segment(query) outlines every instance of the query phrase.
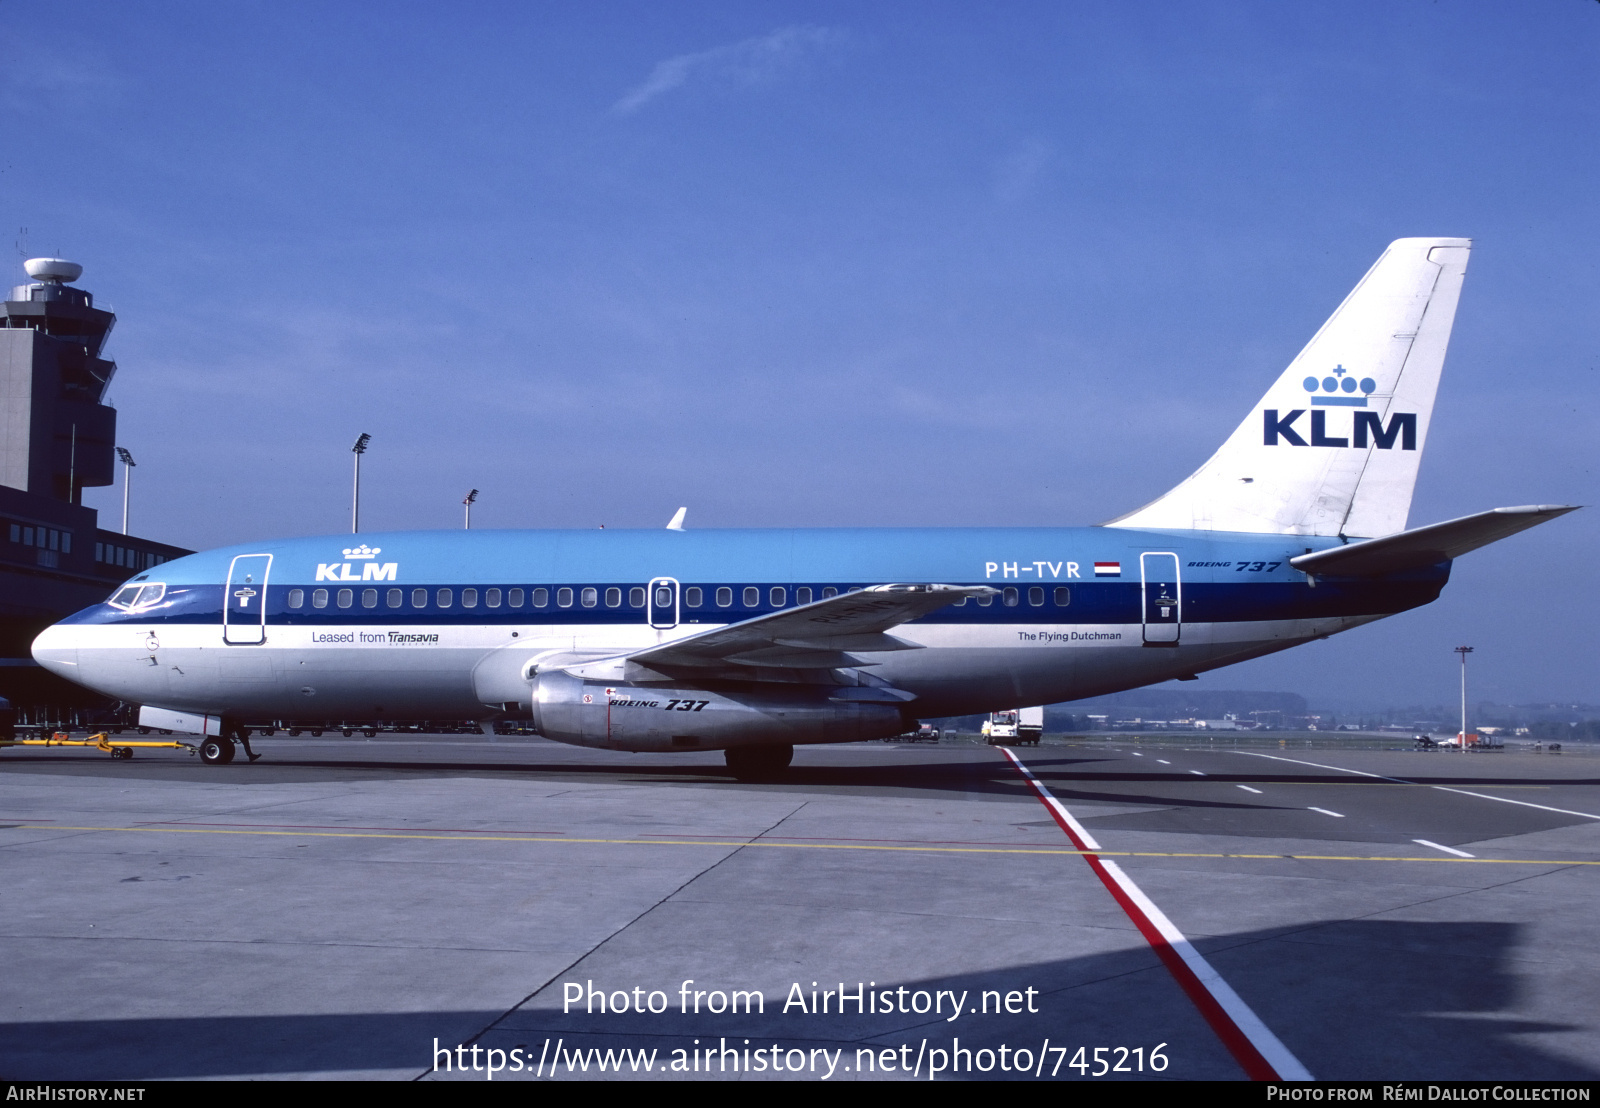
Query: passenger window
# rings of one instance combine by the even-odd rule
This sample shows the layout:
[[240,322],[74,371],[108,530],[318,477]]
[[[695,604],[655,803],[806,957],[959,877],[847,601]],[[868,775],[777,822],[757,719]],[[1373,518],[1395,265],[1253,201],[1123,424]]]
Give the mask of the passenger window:
[[564,608],[569,608],[573,605],[574,595],[573,590],[569,587],[563,587],[558,590],[556,596],[558,606]]
[[532,595],[532,602],[535,607],[540,608],[547,607],[549,602],[549,591],[544,588],[538,588],[533,590]]
[[606,589],[605,598],[605,603],[608,608],[616,608],[621,606],[622,593],[620,587],[610,587]]
[[809,587],[800,587],[796,589],[796,605],[805,605],[812,602],[812,589]]
[[375,589],[364,589],[362,595],[362,606],[367,609],[376,608],[378,599],[378,591]]
[[774,587],[770,589],[769,596],[770,604],[775,607],[781,607],[786,604],[787,594],[785,587]]
[[992,605],[994,598],[994,594],[986,594],[978,598],[978,604],[983,607],[988,607]]
[[591,608],[596,606],[598,599],[598,593],[596,588],[592,587],[586,587],[582,589],[581,598],[582,607]]
[[304,590],[299,588],[289,590],[287,601],[288,607],[294,609],[298,609],[302,607],[304,602]]
[[1028,597],[1030,606],[1043,606],[1045,597],[1044,588],[1037,586],[1029,588]]
[[732,591],[730,587],[719,587],[716,591],[716,602],[717,606],[726,608],[732,606]]
[[353,590],[346,588],[338,590],[337,603],[340,608],[350,608],[353,602]]
[[1005,606],[1012,607],[1018,605],[1019,595],[1017,587],[1006,587],[1003,591],[1003,602]]
[[671,607],[673,603],[673,596],[672,589],[668,586],[658,586],[655,591],[655,607],[659,609],[666,609]]
[[441,608],[446,608],[452,605],[454,597],[453,590],[449,588],[441,588],[436,591],[436,605]]
[[387,591],[386,603],[388,607],[392,609],[400,608],[402,606],[404,597],[403,590],[396,588],[392,588]]
[[428,595],[426,589],[418,588],[412,591],[411,603],[414,608],[425,608],[428,603]]
[[478,600],[478,591],[474,588],[463,588],[461,596],[461,601],[464,608],[472,608],[476,607]]
[[643,608],[645,604],[645,588],[636,586],[629,589],[629,606],[633,608]]
[[862,587],[856,586],[847,589],[847,593],[858,593],[863,591]]
[[313,591],[312,598],[313,607],[318,609],[325,608],[328,603],[328,590],[319,588]]
[[514,608],[518,608],[522,607],[525,597],[524,589],[518,588],[514,588],[509,590],[508,599],[508,606]]
[[760,598],[759,588],[754,586],[744,587],[742,599],[744,608],[754,608],[759,606]]
[[702,606],[703,602],[703,590],[699,587],[689,587],[683,591],[683,602],[686,607],[693,608],[698,608]]
[[829,586],[822,589],[822,599],[828,599],[838,596],[838,592],[837,588]]
[[497,608],[501,606],[502,600],[502,590],[498,588],[491,588],[486,590],[485,597],[485,603],[488,608]]
[[1057,586],[1054,591],[1054,602],[1056,606],[1061,607],[1070,606],[1071,598],[1070,588],[1065,586]]

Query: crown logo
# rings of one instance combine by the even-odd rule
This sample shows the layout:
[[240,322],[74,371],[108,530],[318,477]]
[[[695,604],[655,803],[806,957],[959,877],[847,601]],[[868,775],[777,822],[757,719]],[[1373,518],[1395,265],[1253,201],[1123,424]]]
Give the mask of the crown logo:
[[365,543],[355,548],[347,548],[343,550],[344,557],[349,560],[373,559],[381,552],[381,548],[369,548]]
[[1303,386],[1307,392],[1313,394],[1311,401],[1313,406],[1332,406],[1367,407],[1367,396],[1376,391],[1377,385],[1373,378],[1365,377],[1358,380],[1355,376],[1346,376],[1352,372],[1339,364],[1332,369],[1329,376],[1320,378],[1309,376],[1303,380]]

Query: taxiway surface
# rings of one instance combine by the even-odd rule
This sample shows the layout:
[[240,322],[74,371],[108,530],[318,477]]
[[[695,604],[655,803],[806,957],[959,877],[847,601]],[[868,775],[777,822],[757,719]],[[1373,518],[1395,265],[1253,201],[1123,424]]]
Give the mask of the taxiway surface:
[[[485,1079],[491,1057],[506,1067],[494,1078],[651,1076],[924,1079],[1018,1077],[1239,1078],[1241,1066],[1024,778],[997,749],[965,744],[804,747],[781,783],[734,784],[716,756],[617,755],[525,739],[256,739],[263,761],[212,768],[176,752],[141,753],[126,763],[92,751],[9,750],[0,755],[0,1076],[24,1079],[377,1077]],[[1019,749],[1016,754],[1314,1077],[1361,1079],[1592,1079],[1600,1075],[1600,964],[1593,955],[1600,862],[1600,764],[1591,757],[1291,748],[1211,749],[1130,740]]]

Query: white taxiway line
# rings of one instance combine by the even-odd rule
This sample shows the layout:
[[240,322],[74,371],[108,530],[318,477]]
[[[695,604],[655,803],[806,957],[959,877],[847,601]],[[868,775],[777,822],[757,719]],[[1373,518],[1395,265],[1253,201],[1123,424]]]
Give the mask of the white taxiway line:
[[[1428,785],[1424,787],[1517,805],[1594,820],[1600,820],[1600,815],[1558,808],[1440,785]],[[1234,751],[1236,753],[1322,768],[1345,773],[1416,786],[1421,783],[1405,779],[1295,759],[1249,751]]]
[[1328,810],[1323,808],[1312,806],[1308,806],[1308,810],[1314,811],[1335,818],[1346,818],[1343,814]]
[[1475,858],[1475,856],[1464,851],[1427,840],[1423,839],[1414,839],[1412,841],[1421,845],[1463,858]]
[[[1191,944],[1154,903],[1116,863],[1086,852],[1083,857],[1165,964],[1247,1075],[1254,1080],[1315,1080],[1310,1073]],[[1080,851],[1101,850],[1100,845],[1047,789],[1009,747],[1001,748]]]
[[1249,786],[1241,785],[1237,785],[1236,787],[1248,792],[1259,795],[1262,795],[1262,790],[1256,789]]

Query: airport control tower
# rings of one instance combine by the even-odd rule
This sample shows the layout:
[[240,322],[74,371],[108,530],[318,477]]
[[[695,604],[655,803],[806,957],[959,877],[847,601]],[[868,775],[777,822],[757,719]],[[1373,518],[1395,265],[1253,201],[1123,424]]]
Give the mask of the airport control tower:
[[0,310],[0,692],[26,710],[30,705],[84,703],[85,694],[35,667],[28,650],[34,635],[54,621],[101,600],[121,581],[190,551],[99,529],[96,511],[82,506],[82,490],[114,483],[117,412],[103,401],[117,366],[101,354],[117,317],[93,305],[93,294],[73,286],[83,267],[58,258],[35,258],[24,263],[31,282],[13,287]]

